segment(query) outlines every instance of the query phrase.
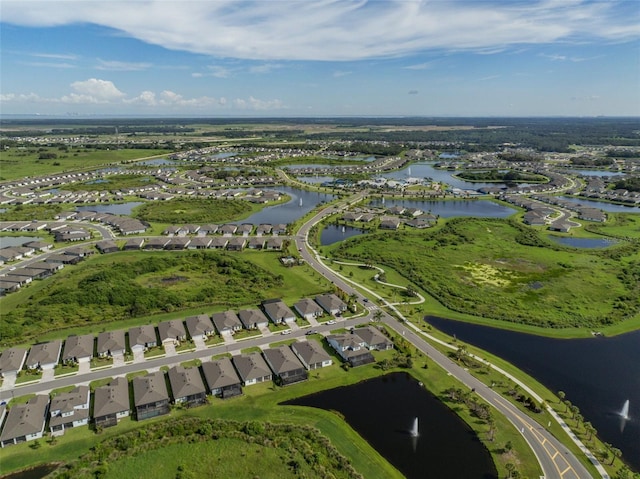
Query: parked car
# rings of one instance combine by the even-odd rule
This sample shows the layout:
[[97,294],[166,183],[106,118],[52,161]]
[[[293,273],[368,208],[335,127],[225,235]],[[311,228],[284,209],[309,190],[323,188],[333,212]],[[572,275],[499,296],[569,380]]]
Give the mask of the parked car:
[[334,320],[330,320],[326,322],[326,324],[331,325],[335,324],[335,321]]
[[281,335],[287,335],[291,334],[292,331],[290,330],[283,330],[281,333]]
[[307,335],[317,334],[317,331],[315,330],[310,330],[305,333]]

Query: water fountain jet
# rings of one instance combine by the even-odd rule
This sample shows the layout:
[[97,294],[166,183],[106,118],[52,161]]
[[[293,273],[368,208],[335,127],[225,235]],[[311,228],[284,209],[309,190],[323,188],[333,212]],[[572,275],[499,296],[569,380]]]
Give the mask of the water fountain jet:
[[627,399],[624,403],[622,408],[619,414],[624,420],[629,420],[629,407],[630,401]]
[[416,438],[419,436],[418,423],[418,417],[415,417],[413,422],[412,427],[409,432],[409,433],[411,437]]

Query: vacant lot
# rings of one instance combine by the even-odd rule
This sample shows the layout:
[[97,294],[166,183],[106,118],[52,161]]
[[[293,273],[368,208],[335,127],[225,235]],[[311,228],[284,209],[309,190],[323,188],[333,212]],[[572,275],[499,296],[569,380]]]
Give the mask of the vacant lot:
[[[187,252],[124,252],[91,258],[78,266],[66,268],[54,277],[35,284],[1,300],[4,341],[14,343],[27,341],[44,333],[58,330],[62,338],[75,327],[94,325],[94,332],[110,323],[125,322],[130,326],[130,319],[175,311],[190,310],[197,307],[224,309],[258,304],[262,300],[280,296],[290,303],[304,296],[327,292],[329,284],[307,274],[301,267],[285,268],[278,263],[278,255],[274,253],[234,254],[212,251],[191,251]],[[117,329],[119,325],[115,324],[109,329]]]
[[452,220],[440,228],[424,232],[404,231],[358,237],[335,249],[335,256],[389,266],[429,293],[449,309],[477,316],[546,327],[599,327],[621,322],[637,315],[640,310],[640,245],[625,243],[607,250],[571,250],[546,242],[533,230],[508,220],[467,218]]
[[169,150],[151,149],[93,150],[89,148],[39,147],[13,147],[3,152],[0,158],[0,180],[10,180],[28,177],[34,177],[67,171],[87,169],[137,159],[169,153]]

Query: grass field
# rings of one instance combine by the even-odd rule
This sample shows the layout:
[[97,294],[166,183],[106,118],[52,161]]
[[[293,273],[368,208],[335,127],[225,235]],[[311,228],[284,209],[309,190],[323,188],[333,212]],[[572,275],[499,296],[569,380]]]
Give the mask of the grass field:
[[[170,153],[170,150],[148,149],[93,150],[88,148],[71,148],[67,151],[52,147],[32,147],[26,148],[14,147],[3,151],[0,157],[0,180],[11,180],[29,177],[34,177],[63,172],[89,169],[121,162],[150,157]],[[56,154],[57,158],[42,160],[38,159],[41,154]]]
[[208,252],[125,252],[95,256],[72,268],[65,268],[50,280],[40,281],[21,291],[0,299],[5,342],[10,340],[10,330],[14,329],[13,341],[22,343],[31,341],[36,337],[40,340],[66,337],[70,334],[96,334],[103,330],[125,329],[142,324],[153,324],[166,319],[183,318],[190,315],[257,306],[262,300],[279,297],[290,305],[304,297],[310,297],[332,290],[331,284],[307,266],[284,267],[278,262],[278,253],[247,251],[236,253]]
[[406,230],[390,234],[375,234],[358,237],[332,248],[334,257],[386,266],[401,273],[406,281],[421,287],[448,310],[477,317],[546,328],[602,328],[638,319],[640,291],[636,277],[640,260],[640,249],[638,245],[623,242],[605,251],[563,248],[546,241],[533,230],[520,228],[507,220],[469,219],[447,222],[445,226],[418,232]]

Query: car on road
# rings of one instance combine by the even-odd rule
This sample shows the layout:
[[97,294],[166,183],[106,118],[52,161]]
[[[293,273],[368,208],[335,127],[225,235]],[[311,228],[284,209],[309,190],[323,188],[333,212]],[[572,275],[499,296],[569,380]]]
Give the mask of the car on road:
[[280,333],[282,335],[287,335],[291,334],[292,331],[290,330],[285,330]]
[[317,334],[317,331],[313,329],[308,331],[304,334],[308,335]]
[[334,320],[330,320],[326,322],[326,324],[331,325],[332,325],[336,323]]
[[368,298],[363,298],[363,302],[367,303],[368,302],[369,302]]

